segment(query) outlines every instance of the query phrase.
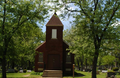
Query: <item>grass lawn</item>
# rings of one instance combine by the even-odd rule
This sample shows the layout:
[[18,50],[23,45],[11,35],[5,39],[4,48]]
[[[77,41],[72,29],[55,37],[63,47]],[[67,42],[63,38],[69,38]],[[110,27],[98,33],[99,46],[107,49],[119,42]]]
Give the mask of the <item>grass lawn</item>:
[[[19,78],[17,77],[22,78],[41,78],[43,77],[39,75],[41,74],[37,74],[37,73],[33,71],[30,73],[7,73],[7,78]],[[77,71],[75,71],[79,74],[74,77],[75,78],[91,78],[91,72],[87,72]],[[97,75],[97,78],[106,78],[106,73],[101,73]],[[74,78],[71,76],[64,76],[66,77],[62,77],[65,78]],[[120,78],[120,75],[116,75],[117,78]],[[2,75],[2,73],[0,73],[0,78]]]
[[[5,73],[7,74],[7,78],[19,78],[17,77],[22,78],[43,78],[39,75],[35,75],[37,74],[33,71],[30,73]],[[2,73],[0,73],[0,78],[2,77]]]
[[[76,78],[91,78],[91,72],[86,72],[80,71],[76,71],[76,72],[82,74],[79,76],[80,75],[73,77]],[[106,75],[108,74],[100,72],[101,73],[97,75],[97,78],[106,78]],[[71,76],[65,76],[67,77],[62,77],[65,78],[74,78]],[[116,78],[120,78],[120,75],[116,75]]]

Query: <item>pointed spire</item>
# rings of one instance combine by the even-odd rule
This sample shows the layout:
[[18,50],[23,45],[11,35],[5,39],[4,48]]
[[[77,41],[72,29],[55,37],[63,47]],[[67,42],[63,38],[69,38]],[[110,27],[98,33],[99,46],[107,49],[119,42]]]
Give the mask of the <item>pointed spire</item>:
[[51,18],[46,25],[47,26],[63,26],[62,22],[61,22],[56,13],[56,11],[53,16]]

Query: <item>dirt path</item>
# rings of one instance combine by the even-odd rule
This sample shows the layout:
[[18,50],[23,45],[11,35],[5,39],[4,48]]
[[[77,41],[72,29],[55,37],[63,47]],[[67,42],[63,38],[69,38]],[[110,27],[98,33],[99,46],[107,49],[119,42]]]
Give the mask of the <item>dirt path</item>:
[[28,75],[24,75],[22,76],[27,77],[31,75],[29,74]]

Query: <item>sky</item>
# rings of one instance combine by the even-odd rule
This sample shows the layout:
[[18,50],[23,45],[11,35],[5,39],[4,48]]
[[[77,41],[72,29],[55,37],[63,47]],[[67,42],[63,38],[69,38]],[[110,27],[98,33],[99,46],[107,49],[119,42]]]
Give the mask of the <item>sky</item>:
[[[75,20],[71,15],[68,19],[68,16],[65,17],[67,18],[62,19],[62,17],[60,17],[60,14],[62,14],[62,10],[63,11],[65,7],[61,7],[63,8],[59,8],[58,12],[57,10],[56,13],[64,26],[63,30],[64,28],[64,30],[69,29],[70,29],[72,24],[69,22]],[[45,18],[45,22],[43,28],[42,26],[42,31],[45,32],[46,30],[46,25],[47,23],[53,15],[55,11],[51,11],[51,13],[50,11],[48,15],[50,16],[46,19]],[[46,4],[52,6],[52,8],[60,7],[53,3],[48,2],[50,3],[48,3]],[[75,9],[76,7],[72,4],[71,4],[69,9]],[[61,0],[59,0],[59,3],[61,3]],[[38,25],[39,25],[39,24],[38,23]]]
[[[69,29],[70,29],[72,25],[73,24],[69,23],[75,20],[71,15],[68,19],[67,15],[66,18],[63,19],[59,16],[62,12],[61,11],[57,11],[56,13],[64,26],[64,30]],[[50,16],[46,19],[45,18],[45,22],[43,28],[42,26],[42,31],[45,32],[46,30],[46,25],[47,23],[53,15],[54,13],[54,11],[51,11],[51,13],[50,11],[48,15]],[[69,9],[79,9],[76,7],[72,4],[71,4]],[[119,21],[112,25],[116,25],[117,27],[118,23],[120,26],[120,20],[117,20]],[[51,4],[48,5],[55,5],[53,4],[49,3]],[[64,10],[64,8],[61,9]]]
[[[69,29],[71,28],[72,24],[69,22],[74,21],[74,18],[72,17],[67,18],[69,17],[67,17],[63,19],[60,17],[59,16],[61,14],[59,10],[58,12],[56,12],[58,16],[64,26],[63,30],[64,28],[64,30]],[[46,30],[46,25],[47,23],[53,15],[55,13],[53,12],[52,12],[48,15],[50,16],[46,19],[45,20],[44,26],[42,27],[42,31],[45,32]],[[120,20],[116,22],[111,26],[115,26],[120,25]]]
[[[59,16],[61,13],[59,10],[57,13],[56,11],[56,13],[64,26],[63,30],[64,28],[64,30],[69,29],[70,29],[72,24],[69,22],[72,21],[75,19],[72,17],[67,18],[69,17],[67,17],[63,19]],[[51,12],[50,14],[49,12],[49,17],[46,19],[45,20],[44,26],[42,27],[42,31],[45,32],[46,30],[46,25],[47,23],[53,15],[54,13],[55,12]],[[39,24],[38,23],[38,25],[39,25]]]

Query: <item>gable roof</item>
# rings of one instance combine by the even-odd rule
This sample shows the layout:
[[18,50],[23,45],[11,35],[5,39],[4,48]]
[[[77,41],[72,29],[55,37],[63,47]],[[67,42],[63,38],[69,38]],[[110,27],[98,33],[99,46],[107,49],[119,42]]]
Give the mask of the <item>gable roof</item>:
[[45,52],[46,48],[45,50],[46,42],[47,41],[44,42],[35,49],[36,51],[41,52]]
[[70,46],[63,40],[63,44],[67,46],[68,47]]
[[56,13],[54,13],[54,14],[51,18],[46,25],[47,26],[63,26],[62,22],[61,22]]

